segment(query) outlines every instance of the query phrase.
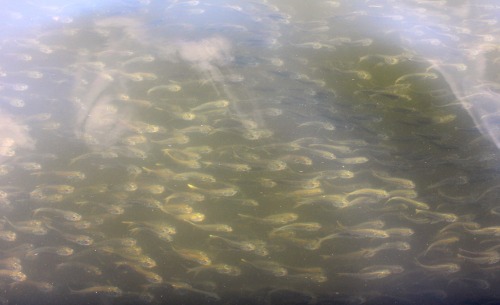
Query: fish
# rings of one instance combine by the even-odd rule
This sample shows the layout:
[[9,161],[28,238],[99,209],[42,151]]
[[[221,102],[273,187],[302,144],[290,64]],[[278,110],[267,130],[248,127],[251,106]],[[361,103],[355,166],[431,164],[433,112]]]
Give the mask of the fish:
[[174,131],[181,134],[198,133],[203,134],[207,134],[207,135],[215,133],[217,130],[213,127],[209,125],[194,125],[196,126],[191,126],[181,129],[177,129]]
[[74,249],[64,246],[44,246],[46,247],[41,247],[29,250],[30,251],[26,252],[26,257],[32,259],[38,256],[43,253],[54,254],[58,255],[59,256],[70,256],[74,253]]
[[182,214],[183,213],[175,215],[175,216],[178,220],[187,221],[196,223],[198,222],[202,222],[206,219],[205,214],[201,213],[186,213]]
[[[217,301],[221,299],[219,295],[216,293],[199,289],[193,287],[189,284],[184,282],[176,281],[169,281],[163,283],[163,286],[167,286],[169,289],[171,288],[175,290],[178,290],[191,292],[196,294],[200,294],[203,296]],[[186,292],[181,292],[184,293]]]
[[75,290],[71,289],[70,288],[71,294],[86,295],[99,295],[111,297],[120,297],[123,295],[123,291],[118,287],[114,286],[92,286],[90,287],[84,288],[79,290]]
[[276,277],[283,277],[288,275],[288,270],[280,264],[274,261],[258,260],[250,261],[243,259],[241,259],[241,261],[252,266],[257,269],[270,274]]
[[152,194],[157,195],[161,194],[165,192],[165,188],[163,185],[157,184],[142,184],[138,185],[137,189],[144,192],[147,192]]
[[314,232],[320,230],[322,227],[320,223],[314,222],[306,222],[304,223],[294,223],[282,226],[283,227],[276,228],[272,230],[269,234],[272,235],[280,231],[299,231]]
[[117,149],[117,151],[121,157],[122,156],[129,158],[136,158],[141,159],[143,160],[148,158],[148,153],[145,151],[141,149],[134,146],[128,146]]
[[241,160],[249,164],[255,169],[264,168],[271,171],[279,171],[286,170],[287,166],[286,162],[281,159],[265,159],[261,158],[258,154],[251,152],[246,150],[248,149],[243,147],[238,150],[243,150],[238,152],[234,149],[232,153],[238,160]]
[[178,248],[172,247],[172,250],[180,257],[185,260],[195,262],[199,264],[205,266],[213,264],[211,260],[206,253],[200,250],[184,248]]
[[123,62],[121,62],[121,66],[125,66],[138,63],[149,63],[155,61],[155,57],[154,56],[150,54],[146,54],[146,55],[137,56],[129,59]]
[[210,146],[206,145],[201,145],[199,146],[194,146],[186,147],[182,150],[189,152],[198,153],[196,154],[206,155],[212,153],[214,150],[214,148]]
[[67,269],[74,271],[79,269],[85,272],[84,273],[84,274],[88,274],[96,276],[98,276],[102,275],[102,270],[96,266],[90,264],[79,262],[65,262],[57,264],[56,269],[57,270],[59,271]]
[[311,154],[315,156],[317,156],[327,160],[335,160],[337,159],[336,155],[329,151],[311,148],[306,147],[302,147],[301,149],[306,151]]
[[255,250],[257,247],[255,244],[250,241],[237,241],[230,239],[210,234],[209,237],[210,240],[217,240],[221,241],[227,246],[233,249],[241,250],[242,251],[246,251],[250,252]]
[[315,251],[320,249],[323,243],[323,242],[339,237],[338,233],[329,234],[325,236],[318,238],[303,238],[297,237],[295,231],[279,231],[269,235],[272,238],[279,238],[295,246],[311,251]]
[[326,171],[322,171],[318,172],[318,177],[329,180],[334,179],[340,178],[343,179],[350,179],[354,177],[355,175],[356,174],[351,171],[347,170],[324,170]]
[[344,145],[336,145],[328,144],[312,143],[314,144],[309,144],[309,147],[317,147],[332,150],[339,153],[344,154],[350,154],[356,151],[351,148],[351,147]]
[[182,173],[178,173],[173,175],[172,178],[173,180],[182,181],[186,181],[193,180],[201,182],[215,183],[216,182],[216,178],[212,175],[206,174],[199,172],[184,172]]
[[[272,130],[266,129],[245,129],[241,135],[243,138],[248,140],[255,141],[263,139],[269,138],[274,134]],[[285,162],[281,161],[281,165]]]
[[466,231],[474,235],[485,235],[500,236],[500,226],[489,226],[491,227],[486,227],[473,229],[465,228]]
[[294,190],[284,194],[287,197],[297,198],[308,197],[316,196],[320,195],[324,193],[324,189],[320,187],[313,187],[315,188],[310,188]]
[[67,180],[75,182],[85,180],[86,178],[86,174],[80,171],[49,171],[45,172],[39,171],[38,172],[34,172],[29,175],[31,175],[39,177],[44,176],[51,176],[60,177]]
[[341,222],[337,222],[337,223],[339,227],[339,236],[348,236],[358,238],[387,238],[391,236],[386,232],[386,231],[378,229],[364,228],[346,227],[339,223]]
[[145,270],[140,266],[131,262],[125,261],[117,261],[119,262],[114,262],[114,265],[119,269],[125,269],[133,271],[134,273],[139,275],[143,277],[147,282],[155,284],[158,284],[163,282],[163,278],[159,275],[151,271],[147,270]]
[[231,197],[237,194],[239,190],[240,189],[236,186],[229,186],[224,188],[216,189],[211,189],[203,188],[196,186],[192,184],[187,184],[187,185],[190,189],[198,191],[202,193],[208,194],[212,196],[221,197],[219,196],[226,197]]
[[396,190],[388,191],[390,198],[395,197],[403,197],[411,199],[414,199],[418,197],[418,195],[416,191],[412,189],[400,189]]
[[411,73],[401,76],[395,80],[395,84],[400,84],[403,82],[414,81],[412,80],[419,79],[429,79],[431,80],[439,78],[437,77],[439,76],[435,73],[431,72],[427,72],[425,73]]
[[248,206],[255,207],[259,206],[259,202],[254,199],[236,198],[224,198],[224,200],[220,202],[222,202],[228,204],[235,205]]
[[370,160],[366,157],[358,156],[360,157],[354,157],[336,158],[335,161],[347,165],[360,164],[366,163]]
[[331,123],[327,122],[315,121],[311,121],[309,122],[305,122],[298,125],[297,127],[301,127],[310,126],[320,128],[326,130],[331,131],[335,130],[335,126]]
[[57,232],[59,234],[66,240],[82,246],[89,246],[93,244],[94,242],[93,238],[89,236],[80,234],[74,234],[66,232],[64,232],[52,226],[53,225],[46,224],[47,227],[52,230]]
[[424,264],[420,263],[416,258],[414,260],[416,265],[428,271],[447,274],[455,273],[461,270],[461,266],[455,263],[449,263],[431,264],[433,265],[428,264]]
[[448,283],[448,286],[467,287],[471,287],[478,288],[484,290],[488,289],[492,286],[491,285],[487,280],[481,279],[466,278],[460,277],[459,277],[451,279]]
[[[136,232],[140,230],[146,230],[155,234],[159,236],[169,235],[175,235],[177,232],[176,228],[168,223],[159,221],[155,222],[141,222],[127,221],[123,221],[121,222],[131,227],[135,230],[135,232]],[[131,230],[131,232],[134,232],[134,231]]]
[[431,223],[442,222],[440,221],[450,222],[454,222],[458,220],[458,216],[452,213],[443,213],[424,210],[419,209],[415,209],[415,214],[421,216],[423,216],[431,221]]
[[3,269],[15,271],[22,271],[22,269],[21,260],[17,257],[8,257],[6,258],[0,259],[0,269]]
[[173,193],[165,198],[165,203],[167,204],[171,204],[175,203],[179,201],[179,203],[184,202],[203,202],[205,199],[205,195],[199,193],[193,192],[173,192]]
[[[150,142],[161,145],[165,145],[169,146],[171,145],[186,144],[190,142],[191,141],[190,137],[186,135],[181,133],[177,133],[172,136],[173,137],[163,139],[161,140],[150,140]],[[167,155],[169,154],[169,153],[168,149],[167,148],[166,152],[162,152]]]
[[293,181],[295,180],[278,180],[277,182],[281,185],[290,185],[296,187],[298,187],[304,189],[312,189],[319,188],[321,185],[321,181],[317,178],[312,178],[310,179]]
[[239,267],[221,263],[222,264],[217,264],[193,267],[188,269],[187,273],[194,273],[194,276],[197,276],[200,272],[205,271],[210,271],[212,270],[220,274],[222,274],[230,276],[237,276],[241,275],[241,270]]
[[8,279],[15,282],[21,282],[27,280],[27,277],[23,272],[15,270],[10,270],[0,269],[0,278],[7,279]]
[[158,91],[178,92],[182,90],[182,86],[178,84],[172,83],[173,84],[161,85],[155,86],[149,89],[146,93],[148,95],[150,95]]
[[284,277],[289,280],[293,280],[306,281],[320,284],[325,282],[328,281],[328,277],[323,273],[298,273],[294,274],[289,274]]
[[294,208],[298,208],[306,205],[321,206],[337,208],[344,208],[349,206],[350,204],[343,195],[317,195],[319,196],[314,196],[298,200],[298,201],[294,206]]
[[230,104],[231,103],[227,100],[225,100],[221,99],[223,100],[218,100],[204,103],[190,109],[189,111],[193,112],[197,112],[210,110],[220,108],[224,108],[229,106]]
[[346,259],[350,260],[357,259],[366,259],[374,257],[380,252],[386,250],[393,250],[406,251],[412,248],[408,242],[387,242],[375,247],[369,248],[363,248],[357,251],[352,252],[343,254],[321,255],[325,259]]
[[[168,203],[163,205],[159,204],[158,208],[163,212],[167,214],[178,215],[184,215],[193,214],[193,208],[191,205],[187,204],[168,204]],[[189,218],[188,216],[186,219]]]
[[375,61],[382,62],[388,65],[394,65],[399,63],[405,59],[404,55],[398,55],[392,56],[381,54],[369,54],[371,55],[366,55],[359,58],[359,62],[371,61]]
[[95,254],[95,252],[105,255],[117,256],[132,262],[144,268],[149,269],[156,267],[157,265],[156,261],[146,255],[142,253],[142,248],[135,246],[126,246],[117,248],[107,245],[100,245],[94,248],[90,254]]
[[238,172],[248,172],[252,170],[252,168],[249,164],[241,163],[237,163],[217,162],[204,161],[200,162],[205,166],[210,167],[218,167]]
[[250,220],[265,224],[274,225],[284,225],[294,221],[298,219],[298,214],[294,213],[282,213],[280,214],[275,214],[266,216],[261,218],[243,214],[238,214],[239,217]]
[[71,165],[79,161],[95,157],[105,159],[112,159],[117,158],[119,157],[118,153],[115,152],[111,150],[107,150],[109,151],[104,151],[98,152],[100,151],[87,153],[78,156],[71,159],[69,163]]
[[72,221],[80,221],[82,218],[82,216],[76,212],[64,210],[53,208],[38,208],[32,211],[34,217],[41,213],[46,214],[50,214],[59,217],[61,217],[67,220]]
[[491,250],[476,252],[468,251],[463,249],[459,249],[459,251],[457,255],[458,258],[476,264],[487,264],[489,265],[494,264],[500,261],[500,253],[495,250]]
[[389,269],[383,268],[381,268],[377,270],[367,271],[363,271],[351,273],[345,272],[337,273],[337,275],[342,276],[350,277],[363,280],[375,280],[384,278],[389,276],[393,274],[393,272]]
[[452,236],[450,237],[439,239],[430,244],[425,251],[424,250],[423,256],[427,255],[428,253],[434,249],[449,245],[457,242],[460,240],[459,237],[455,236]]
[[454,185],[463,185],[469,182],[469,178],[467,176],[463,175],[459,175],[459,176],[447,178],[427,186],[427,189],[431,189],[438,188],[445,186]]
[[438,235],[448,231],[456,228],[471,229],[479,229],[481,228],[480,224],[475,222],[469,221],[458,221],[449,224],[445,226],[440,230],[438,231]]
[[387,183],[404,188],[409,189],[414,189],[416,186],[414,182],[410,180],[402,178],[392,177],[388,176],[390,175],[384,172],[372,170],[372,175],[377,178]]
[[223,232],[228,233],[233,231],[233,228],[230,226],[226,224],[197,224],[189,221],[185,221],[191,224],[193,226],[204,231],[211,232]]
[[166,148],[167,149],[162,149],[162,151],[166,156],[170,157],[171,160],[180,165],[193,169],[197,169],[201,168],[201,163],[197,160],[201,159],[201,155],[191,152],[185,152],[181,150]]
[[385,227],[386,226],[386,222],[382,220],[376,219],[377,220],[372,220],[360,223],[355,225],[349,226],[349,228],[354,229],[381,229]]
[[351,197],[355,196],[353,197],[361,196],[372,197],[376,199],[382,199],[389,198],[389,193],[386,191],[382,189],[377,189],[363,188],[351,192],[346,194],[345,197],[348,201]]
[[17,234],[15,232],[6,230],[0,230],[0,239],[6,241],[15,241],[17,238]]
[[152,101],[141,99],[133,99],[128,96],[129,95],[121,94],[116,99],[117,101],[129,104],[130,105],[147,108],[152,108],[154,107],[155,109],[162,110],[161,108],[157,107],[155,107],[155,105]]
[[22,286],[27,287],[29,288],[27,289],[35,289],[43,293],[49,293],[53,292],[54,288],[54,284],[49,282],[43,281],[37,281],[29,279],[27,279],[23,281],[18,281],[14,282],[9,285],[11,289],[17,289],[19,286],[19,289],[23,289]]
[[105,246],[114,246],[129,247],[133,247],[137,245],[137,240],[133,238],[127,237],[125,238],[117,238],[107,239],[94,244],[94,247]]
[[310,158],[306,156],[300,155],[291,154],[287,154],[279,157],[279,159],[284,161],[288,163],[299,164],[308,166],[313,164],[313,160]]
[[415,234],[415,232],[413,229],[409,228],[400,227],[398,228],[394,227],[396,228],[388,228],[384,231],[389,234],[390,237],[395,236],[411,236]]
[[37,188],[32,192],[41,192],[45,194],[47,191],[51,192],[55,192],[59,194],[71,194],[73,193],[75,188],[73,186],[67,185],[40,185],[42,186],[37,186]]
[[397,196],[389,198],[386,202],[386,204],[390,202],[397,201],[410,204],[412,206],[417,209],[422,210],[429,210],[430,208],[430,206],[426,203],[415,200],[410,198],[398,196]]

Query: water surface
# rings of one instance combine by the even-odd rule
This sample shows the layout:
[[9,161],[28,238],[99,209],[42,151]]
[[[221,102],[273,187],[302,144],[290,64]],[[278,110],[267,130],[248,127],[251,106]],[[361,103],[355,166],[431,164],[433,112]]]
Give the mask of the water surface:
[[0,249],[1,301],[6,304],[386,304],[496,304],[500,255],[498,251],[498,117],[498,5],[493,1],[385,1],[120,1],[91,5],[75,2],[67,4],[22,2],[8,5],[2,13],[0,132],[0,178],[1,212]]

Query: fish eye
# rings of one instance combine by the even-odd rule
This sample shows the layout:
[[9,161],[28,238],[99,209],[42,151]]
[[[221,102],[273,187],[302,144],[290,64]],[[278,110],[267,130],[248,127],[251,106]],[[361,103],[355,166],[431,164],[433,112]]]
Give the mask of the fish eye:
[[88,237],[83,237],[85,238],[81,238],[79,241],[79,244],[86,245],[91,245],[93,243],[93,239],[92,239]]
[[78,214],[74,214],[70,216],[69,219],[70,220],[74,221],[78,221],[81,220],[82,216],[81,218],[81,215]]

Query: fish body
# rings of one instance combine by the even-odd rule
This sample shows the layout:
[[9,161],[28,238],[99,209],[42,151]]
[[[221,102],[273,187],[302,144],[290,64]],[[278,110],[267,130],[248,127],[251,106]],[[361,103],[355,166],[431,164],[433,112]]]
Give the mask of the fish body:
[[119,297],[123,295],[123,291],[119,288],[115,286],[91,286],[93,287],[88,287],[83,289],[77,290],[72,290],[71,288],[71,293],[73,294],[86,295],[103,295],[111,297]]
[[183,249],[179,248],[179,249],[172,247],[173,251],[178,255],[185,260],[195,262],[201,265],[208,266],[206,265],[211,265],[212,261],[211,260],[205,252],[199,250],[193,249],[189,249],[185,248]]
[[230,239],[214,235],[209,235],[210,240],[219,240],[223,242],[226,245],[233,249],[241,250],[242,251],[246,251],[251,252],[249,251],[254,251],[257,247],[255,244],[250,241],[237,241]]
[[449,222],[454,222],[458,220],[458,216],[452,213],[443,213],[425,210],[422,210],[416,209],[415,212],[416,215],[424,216],[426,218],[430,219],[431,223],[442,222],[440,221]]
[[230,276],[238,276],[241,274],[241,270],[239,267],[226,264],[213,264],[215,265],[200,266],[189,268],[187,272],[190,273],[194,273],[196,277],[199,272],[212,270],[220,274],[222,274]]
[[81,215],[75,212],[64,210],[53,208],[40,208],[33,210],[33,215],[35,216],[41,213],[45,214],[49,214],[64,218],[65,219],[71,221],[79,221],[83,218],[82,217]]
[[408,179],[401,178],[391,177],[386,173],[377,171],[372,171],[372,175],[377,178],[387,183],[404,188],[409,189],[414,189],[416,186],[414,182]]
[[415,262],[418,266],[423,268],[429,271],[440,273],[450,274],[451,273],[455,273],[461,270],[461,266],[455,263],[450,263],[432,264],[423,264],[419,262],[419,261],[415,259]]
[[252,216],[243,214],[238,214],[240,217],[262,223],[272,225],[284,225],[288,223],[292,222],[298,219],[298,214],[294,213],[283,213],[279,214],[275,214],[266,216],[262,218]]
[[250,261],[243,259],[240,260],[258,269],[267,273],[269,273],[277,277],[283,277],[287,275],[288,275],[288,270],[280,264],[276,262],[272,261],[262,260]]
[[398,196],[397,196],[389,198],[386,202],[386,204],[394,201],[401,202],[409,204],[415,208],[417,209],[424,210],[429,210],[430,208],[430,206],[426,203],[415,200],[410,198]]

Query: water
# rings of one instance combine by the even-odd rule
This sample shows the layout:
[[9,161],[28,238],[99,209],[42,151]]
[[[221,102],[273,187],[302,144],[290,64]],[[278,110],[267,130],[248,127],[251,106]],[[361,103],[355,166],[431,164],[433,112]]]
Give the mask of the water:
[[492,1],[410,1],[383,1],[169,1],[125,1],[86,5],[78,2],[37,4],[30,2],[5,5],[1,48],[0,169],[1,210],[0,251],[1,301],[6,304],[375,304],[496,304],[500,255],[498,251],[498,135],[497,131],[498,53],[496,24],[500,7]]

